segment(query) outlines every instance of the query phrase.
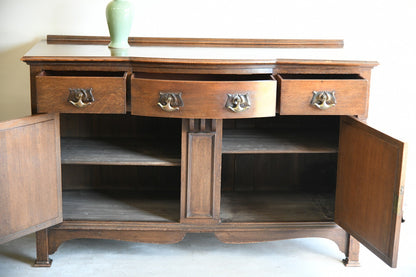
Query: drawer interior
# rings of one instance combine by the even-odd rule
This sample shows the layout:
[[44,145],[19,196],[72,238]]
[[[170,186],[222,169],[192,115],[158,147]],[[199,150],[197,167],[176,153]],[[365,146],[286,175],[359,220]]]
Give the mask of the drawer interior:
[[263,74],[250,74],[246,75],[228,74],[188,74],[152,73],[134,73],[134,78],[155,79],[168,80],[191,81],[251,81],[274,80],[271,75]]
[[123,71],[71,71],[54,71],[47,70],[40,72],[38,76],[54,76],[73,77],[125,77],[127,73]]
[[282,79],[299,80],[359,80],[364,79],[363,77],[358,74],[279,74],[279,75]]

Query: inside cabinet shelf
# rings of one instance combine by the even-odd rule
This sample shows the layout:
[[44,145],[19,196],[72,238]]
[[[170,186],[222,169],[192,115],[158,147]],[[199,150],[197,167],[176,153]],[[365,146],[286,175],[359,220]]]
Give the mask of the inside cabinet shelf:
[[225,154],[233,154],[268,153],[272,154],[285,153],[337,153],[337,133],[330,131],[325,131],[319,132],[308,130],[296,130],[286,129],[274,131],[263,129],[235,129],[231,130],[224,130],[223,138],[222,153]]
[[279,192],[227,192],[222,194],[221,201],[221,218],[222,222],[329,222],[333,221],[334,215],[334,193],[297,193],[289,192],[285,193]]
[[137,191],[97,190],[68,190],[63,192],[63,214],[64,220],[81,220],[104,221],[133,221],[166,222],[178,222],[180,205],[179,202],[179,194],[175,192],[170,192],[158,193]]
[[160,141],[141,140],[133,138],[119,138],[115,139],[91,138],[61,138],[61,160],[62,164],[78,164],[101,165],[126,165],[149,166],[180,166],[180,155],[179,151],[168,143]]
[[336,165],[338,150],[338,117],[322,117],[280,116],[275,118],[268,118],[240,121],[227,121],[223,130],[222,151],[222,187],[220,216],[222,222],[334,222],[334,201],[336,177]]

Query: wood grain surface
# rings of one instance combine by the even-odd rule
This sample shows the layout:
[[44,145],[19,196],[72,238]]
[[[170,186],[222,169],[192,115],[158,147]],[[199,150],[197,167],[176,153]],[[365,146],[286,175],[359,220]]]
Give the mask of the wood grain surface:
[[[103,114],[108,113],[112,114],[117,113],[126,113],[126,84],[127,74],[123,73],[117,74],[120,76],[109,76],[103,73],[101,76],[91,76],[87,71],[84,76],[77,74],[73,76],[67,72],[58,72],[53,75],[47,72],[43,72],[36,77],[37,111],[50,113],[54,112],[69,113],[99,113]],[[81,108],[75,106],[68,102],[69,89],[92,89],[92,93],[95,101],[89,105]]]
[[53,225],[62,221],[60,152],[59,133],[59,117],[55,114],[48,114],[29,117],[0,123],[0,227],[0,244],[8,241]]
[[[202,118],[211,119],[234,118],[242,118],[274,116],[276,109],[276,81],[269,77],[268,80],[254,80],[242,81],[244,80],[233,81],[233,76],[228,76],[229,79],[217,81],[206,81],[202,75],[199,80],[152,79],[140,78],[140,74],[132,77],[131,106],[132,114],[137,115],[180,118]],[[163,93],[181,93],[183,101],[183,106],[177,111],[168,112],[161,109],[158,104],[161,91]],[[227,98],[227,94],[248,94],[251,104],[250,108],[241,112],[234,112],[226,108]]]
[[340,136],[335,215],[335,222],[356,238],[389,265],[393,267],[397,266],[398,242],[402,213],[402,204],[404,188],[404,166],[406,151],[405,144],[386,135],[350,117],[341,117]]
[[[278,110],[281,115],[364,115],[367,113],[368,93],[368,81],[356,75],[325,75],[327,76],[308,74],[282,75],[278,76],[279,88],[279,105]],[[336,103],[334,107],[322,110],[310,104],[314,91],[335,91]]]

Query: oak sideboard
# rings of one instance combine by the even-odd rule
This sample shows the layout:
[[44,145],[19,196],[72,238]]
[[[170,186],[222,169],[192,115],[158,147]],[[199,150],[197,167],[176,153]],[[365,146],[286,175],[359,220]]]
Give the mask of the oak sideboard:
[[40,41],[21,59],[30,66],[32,116],[0,123],[0,243],[36,232],[37,256],[34,266],[51,266],[51,256],[64,241],[79,238],[106,239],[151,243],[177,243],[188,233],[213,233],[223,243],[249,243],[296,238],[319,237],[333,240],[345,255],[345,266],[358,266],[360,242],[391,267],[396,267],[402,211],[406,144],[367,126],[371,70],[378,62],[346,60],[304,59],[303,55],[320,47],[320,55],[341,50],[343,42],[336,40],[263,40],[221,39],[131,38],[129,49],[109,49],[107,37],[48,36],[47,40]]

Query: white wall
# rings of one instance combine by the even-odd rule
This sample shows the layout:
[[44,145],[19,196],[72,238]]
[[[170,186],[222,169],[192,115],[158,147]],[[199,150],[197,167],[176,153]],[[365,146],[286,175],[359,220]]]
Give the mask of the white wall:
[[[409,158],[406,199],[413,193],[416,180],[414,172],[416,151],[416,110],[415,67],[416,60],[416,0],[369,1],[357,0],[293,0],[289,1],[267,0],[246,1],[226,0],[165,0],[136,1],[136,14],[131,36],[210,37],[273,38],[340,38],[345,40],[345,51],[358,59],[379,61],[381,65],[373,70],[369,120],[370,124],[401,139],[409,142]],[[0,120],[15,118],[30,114],[29,79],[28,66],[18,60],[35,42],[49,34],[96,35],[108,35],[105,17],[105,8],[109,0],[0,0]]]

